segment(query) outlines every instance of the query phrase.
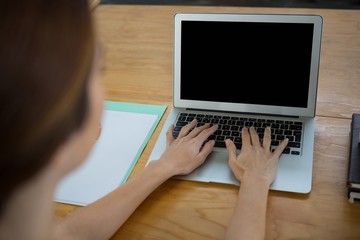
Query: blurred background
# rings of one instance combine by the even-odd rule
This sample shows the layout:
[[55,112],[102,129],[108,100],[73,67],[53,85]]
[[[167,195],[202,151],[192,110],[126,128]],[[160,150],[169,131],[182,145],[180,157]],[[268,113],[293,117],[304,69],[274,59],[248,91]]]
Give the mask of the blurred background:
[[[151,5],[184,5],[207,6],[233,6],[256,7],[273,7],[308,8],[317,8],[340,9],[360,9],[360,0],[101,0],[101,4],[128,4]],[[360,12],[359,17],[360,19]]]

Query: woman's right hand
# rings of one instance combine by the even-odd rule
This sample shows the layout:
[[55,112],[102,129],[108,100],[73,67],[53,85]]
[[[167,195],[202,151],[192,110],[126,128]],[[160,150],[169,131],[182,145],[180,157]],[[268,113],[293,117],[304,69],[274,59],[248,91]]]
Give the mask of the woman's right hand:
[[182,128],[176,140],[173,136],[173,125],[170,126],[166,134],[167,138],[167,144],[166,148],[164,152],[158,161],[161,162],[168,171],[171,176],[178,175],[183,175],[188,174],[203,163],[208,155],[210,154],[213,149],[215,143],[214,140],[207,141],[208,138],[218,129],[218,125],[209,126],[211,124],[206,124],[196,128],[197,122],[196,118],[194,120]]

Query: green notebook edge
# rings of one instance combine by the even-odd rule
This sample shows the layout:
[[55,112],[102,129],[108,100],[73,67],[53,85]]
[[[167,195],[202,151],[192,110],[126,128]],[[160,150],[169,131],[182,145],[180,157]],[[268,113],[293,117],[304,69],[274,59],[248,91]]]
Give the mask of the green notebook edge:
[[120,186],[127,181],[130,175],[138,161],[144,149],[148,143],[156,128],[167,108],[167,105],[161,105],[145,104],[125,102],[109,101],[105,101],[104,106],[105,110],[125,112],[138,113],[146,114],[157,115],[156,121],[154,123],[146,138],[140,148],[125,176],[120,183]]

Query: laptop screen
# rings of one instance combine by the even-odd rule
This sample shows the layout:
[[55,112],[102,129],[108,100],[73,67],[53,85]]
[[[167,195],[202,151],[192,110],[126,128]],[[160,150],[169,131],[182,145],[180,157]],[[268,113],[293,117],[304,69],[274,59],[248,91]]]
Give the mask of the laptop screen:
[[246,112],[276,114],[292,116],[298,115],[309,116],[315,116],[315,111],[320,53],[322,22],[321,17],[314,15],[298,15],[224,14],[202,14],[180,13],[175,16],[174,77],[174,105],[178,107],[226,111]]
[[301,107],[307,107],[313,34],[313,24],[297,23],[234,22],[189,21],[182,21],[181,54],[181,99],[209,101],[256,104]]

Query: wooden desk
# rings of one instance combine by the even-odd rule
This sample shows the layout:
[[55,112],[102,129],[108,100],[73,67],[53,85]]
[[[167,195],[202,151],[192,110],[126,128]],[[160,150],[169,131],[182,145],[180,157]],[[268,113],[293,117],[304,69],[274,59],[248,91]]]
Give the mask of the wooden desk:
[[[309,13],[322,15],[324,19],[324,26],[321,57],[317,112],[313,177],[313,187],[311,193],[306,195],[271,191],[268,206],[266,239],[360,239],[360,203],[350,204],[347,199],[346,182],[347,173],[350,120],[352,112],[360,112],[360,10],[285,9],[265,8],[215,7],[100,5],[96,11],[96,23],[107,48],[106,71],[103,78],[108,100],[156,104],[167,104],[169,107],[130,177],[136,174],[143,169],[171,107],[172,87],[173,14],[183,11],[191,12]],[[205,239],[223,239],[226,226],[234,209],[238,188],[230,185],[199,183],[171,179],[165,183],[148,197],[112,239]],[[56,216],[62,218],[78,207],[56,203]]]

